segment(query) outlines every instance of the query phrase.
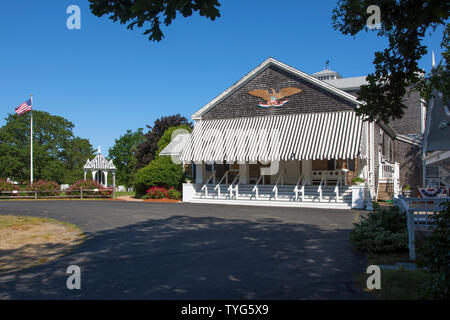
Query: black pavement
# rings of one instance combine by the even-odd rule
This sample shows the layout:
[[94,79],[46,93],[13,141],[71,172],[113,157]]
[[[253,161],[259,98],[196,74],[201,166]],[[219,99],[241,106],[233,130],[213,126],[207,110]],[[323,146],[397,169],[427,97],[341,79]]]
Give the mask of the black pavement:
[[[0,275],[0,299],[281,299],[367,299],[367,295],[354,289],[351,281],[354,274],[364,272],[367,266],[365,258],[350,246],[348,236],[354,222],[358,219],[359,211],[320,209],[262,207],[176,203],[151,203],[108,201],[0,201],[0,214],[26,215],[52,218],[75,224],[83,230],[87,237],[86,241],[74,251],[55,261],[14,273]],[[81,267],[81,290],[70,290],[66,288],[67,267],[74,264]]]

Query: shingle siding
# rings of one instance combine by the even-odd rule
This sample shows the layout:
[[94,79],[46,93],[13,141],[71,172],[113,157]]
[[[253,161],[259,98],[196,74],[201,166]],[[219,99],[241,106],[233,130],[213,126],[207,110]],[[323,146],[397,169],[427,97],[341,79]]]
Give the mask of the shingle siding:
[[[272,65],[257,76],[220,102],[214,107],[202,116],[203,119],[216,119],[246,117],[289,114],[326,112],[354,110],[355,105],[348,101],[313,84],[291,74]],[[267,90],[273,87],[276,91],[286,87],[296,87],[303,91],[287,98],[289,101],[281,107],[277,107],[263,108],[258,106],[259,103],[266,102],[259,98],[249,95],[248,92],[252,90],[261,89]]]
[[423,164],[421,156],[421,147],[417,146],[397,140],[394,140],[394,161],[399,162],[400,168],[400,184],[402,185],[409,184],[415,192],[417,186],[422,186],[422,176]]
[[420,95],[418,92],[410,90],[406,96],[404,97],[403,102],[407,107],[402,118],[398,120],[392,121],[390,122],[390,126],[394,129],[396,133],[401,134],[416,134],[421,133],[421,102]]

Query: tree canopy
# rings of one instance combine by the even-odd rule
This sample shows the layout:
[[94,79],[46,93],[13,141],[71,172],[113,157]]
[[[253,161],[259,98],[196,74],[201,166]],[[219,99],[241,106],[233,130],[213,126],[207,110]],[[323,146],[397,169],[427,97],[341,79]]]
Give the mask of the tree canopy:
[[118,21],[122,24],[128,24],[126,28],[132,30],[135,26],[142,27],[148,24],[144,33],[145,35],[149,34],[149,40],[156,41],[161,41],[164,37],[160,27],[161,21],[168,27],[179,13],[184,17],[189,17],[195,12],[213,21],[221,15],[218,9],[221,6],[217,0],[89,0],[91,12],[95,15],[99,17],[106,15],[114,22]]
[[113,161],[117,169],[116,173],[117,185],[123,185],[127,187],[133,186],[134,182],[134,176],[136,172],[136,167],[137,161],[135,155],[137,151],[137,148],[144,138],[143,129],[139,128],[134,132],[129,130],[123,135],[116,139],[114,146],[109,149],[109,156]]
[[[53,180],[59,183],[72,183],[84,175],[82,168],[86,160],[92,157],[94,151],[89,141],[73,135],[74,124],[62,117],[53,115],[42,111],[33,111],[33,132],[34,136],[33,155],[34,176],[35,180]],[[6,119],[6,124],[0,128],[0,179],[10,178],[20,182],[30,181],[30,112],[22,115],[10,114]]]
[[[367,30],[366,21],[369,16],[366,11],[370,5],[377,5],[381,12],[381,27],[377,32],[378,36],[388,38],[390,46],[381,52],[376,52],[374,61],[375,71],[367,76],[368,84],[361,87],[358,93],[359,99],[365,103],[356,112],[366,115],[371,121],[379,119],[387,123],[391,120],[398,119],[403,116],[406,106],[403,102],[403,98],[410,88],[418,90],[424,88],[423,83],[424,79],[423,72],[418,66],[418,62],[427,52],[427,47],[422,43],[426,34],[435,31],[438,26],[445,25],[449,16],[450,2],[446,1],[424,0],[402,0],[398,1],[386,0],[339,0],[338,5],[333,11],[333,24],[334,28],[344,34],[353,36],[362,31]],[[448,72],[442,76],[448,78]],[[448,36],[448,26],[445,32]],[[446,37],[444,32],[444,43]]]
[[179,126],[184,124],[191,128],[192,124],[183,116],[179,114],[168,116],[164,116],[156,120],[155,121],[153,126],[146,125],[149,130],[144,136],[142,143],[138,145],[136,154],[137,164],[138,169],[145,167],[149,162],[155,158],[156,153],[158,149],[158,143],[165,132],[165,131],[171,127]]

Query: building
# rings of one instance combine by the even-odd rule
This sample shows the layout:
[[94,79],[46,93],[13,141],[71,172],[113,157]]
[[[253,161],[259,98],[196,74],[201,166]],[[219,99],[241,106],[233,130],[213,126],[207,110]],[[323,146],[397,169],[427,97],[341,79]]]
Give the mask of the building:
[[430,188],[450,188],[450,111],[448,106],[444,103],[442,93],[435,91],[429,105],[427,119],[423,148],[423,156],[425,164],[425,171],[423,177],[424,180],[423,185]]
[[[425,125],[419,120],[419,128],[406,128],[398,134],[395,129],[404,125],[402,121],[389,125],[380,122],[370,123],[357,116],[355,111],[360,105],[356,93],[367,77],[344,78],[338,73],[328,69],[310,75],[274,59],[269,58],[194,114],[194,130],[181,149],[170,144],[163,153],[172,156],[170,150],[178,150],[177,155],[183,163],[191,168],[194,183],[184,185],[183,201],[288,206],[314,206],[342,208],[370,206],[372,199],[377,199],[381,193],[398,192],[400,184],[421,174],[418,169],[403,176],[400,172],[401,166],[407,166],[408,159],[396,151],[396,148],[412,149],[415,157],[417,147],[420,163],[421,128]],[[411,108],[418,112],[423,112],[420,101],[410,98]],[[359,178],[365,183],[355,185],[355,178]],[[355,206],[355,197],[359,199]]]
[[108,160],[102,155],[100,146],[97,151],[97,155],[91,160],[87,160],[83,168],[84,174],[84,180],[88,179],[87,178],[87,172],[91,171],[92,179],[100,184],[104,187],[107,187],[108,173],[111,173],[112,177],[112,184],[115,188],[115,174],[116,168],[112,161],[113,160]]

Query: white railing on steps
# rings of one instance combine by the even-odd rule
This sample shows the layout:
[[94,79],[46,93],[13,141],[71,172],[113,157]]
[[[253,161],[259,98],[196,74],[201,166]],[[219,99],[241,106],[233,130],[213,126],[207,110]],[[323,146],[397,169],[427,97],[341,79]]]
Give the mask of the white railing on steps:
[[205,191],[205,198],[209,197],[208,196],[208,184],[213,177],[215,177],[216,171],[213,171],[211,175],[208,178],[205,183],[202,187],[202,188],[200,189]]
[[228,184],[228,174],[229,170],[227,170],[224,174],[224,175],[219,181],[215,187],[214,190],[218,190],[218,196],[219,200],[221,196],[221,192],[220,185],[225,178],[226,184]]

